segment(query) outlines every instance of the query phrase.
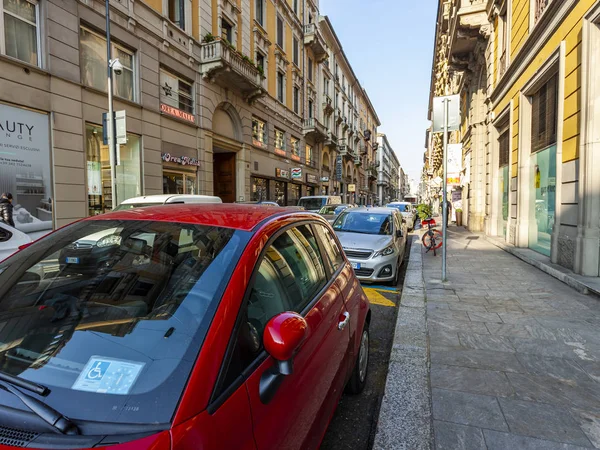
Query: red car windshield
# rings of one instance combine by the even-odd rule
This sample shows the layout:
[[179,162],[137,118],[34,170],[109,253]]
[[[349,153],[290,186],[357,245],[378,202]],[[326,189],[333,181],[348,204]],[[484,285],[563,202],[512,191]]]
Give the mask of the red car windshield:
[[[145,424],[170,422],[226,285],[248,239],[249,233],[224,228],[164,222],[95,220],[76,223],[45,238],[0,264],[0,371],[48,386],[52,392],[42,400],[65,415],[75,420]],[[28,411],[16,397],[0,389],[0,408],[8,407]]]

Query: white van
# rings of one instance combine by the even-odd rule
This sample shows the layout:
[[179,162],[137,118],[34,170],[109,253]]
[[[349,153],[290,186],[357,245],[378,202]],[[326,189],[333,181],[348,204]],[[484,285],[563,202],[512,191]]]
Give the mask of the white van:
[[162,195],[153,195],[130,198],[122,202],[114,211],[119,211],[142,207],[154,206],[168,204],[195,204],[218,203],[222,203],[221,198],[215,196],[199,195],[167,194]]
[[324,206],[331,205],[337,205],[342,204],[341,196],[307,196],[300,199],[297,206],[304,207],[306,211],[316,212],[320,211]]

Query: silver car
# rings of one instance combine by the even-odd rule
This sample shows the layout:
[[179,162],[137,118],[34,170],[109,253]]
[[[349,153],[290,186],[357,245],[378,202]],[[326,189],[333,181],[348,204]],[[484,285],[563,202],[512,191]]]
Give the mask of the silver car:
[[359,280],[366,282],[390,282],[396,285],[399,278],[399,270],[403,260],[406,246],[407,227],[402,223],[402,217],[398,210],[390,208],[352,208],[341,213],[333,223],[333,227],[341,243],[345,253],[352,265]]

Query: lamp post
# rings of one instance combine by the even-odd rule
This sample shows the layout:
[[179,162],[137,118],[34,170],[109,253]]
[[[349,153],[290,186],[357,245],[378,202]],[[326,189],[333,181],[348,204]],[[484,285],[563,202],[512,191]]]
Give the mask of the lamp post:
[[107,52],[107,78],[108,100],[107,131],[107,137],[108,141],[111,181],[111,208],[114,209],[118,206],[117,197],[116,168],[118,162],[116,142],[113,103],[113,81],[112,76],[113,72],[119,76],[122,72],[123,68],[118,59],[112,60],[110,29],[110,9],[109,0],[105,0],[106,16],[106,30]]

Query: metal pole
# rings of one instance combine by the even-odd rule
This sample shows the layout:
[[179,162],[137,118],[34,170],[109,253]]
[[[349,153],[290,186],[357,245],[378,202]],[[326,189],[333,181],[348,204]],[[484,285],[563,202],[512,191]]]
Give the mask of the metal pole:
[[110,29],[110,9],[109,0],[105,0],[106,16],[106,30],[107,52],[107,78],[108,100],[107,131],[109,154],[111,181],[111,197],[112,199],[111,206],[113,210],[118,206],[117,199],[116,166],[116,157],[114,133],[114,121],[113,100],[112,77],[112,64]]
[[444,106],[444,115],[443,152],[443,225],[443,234],[442,261],[442,281],[447,282],[447,223],[448,219],[447,196],[447,158],[448,136],[448,126],[449,104],[450,100],[447,98],[443,100]]

